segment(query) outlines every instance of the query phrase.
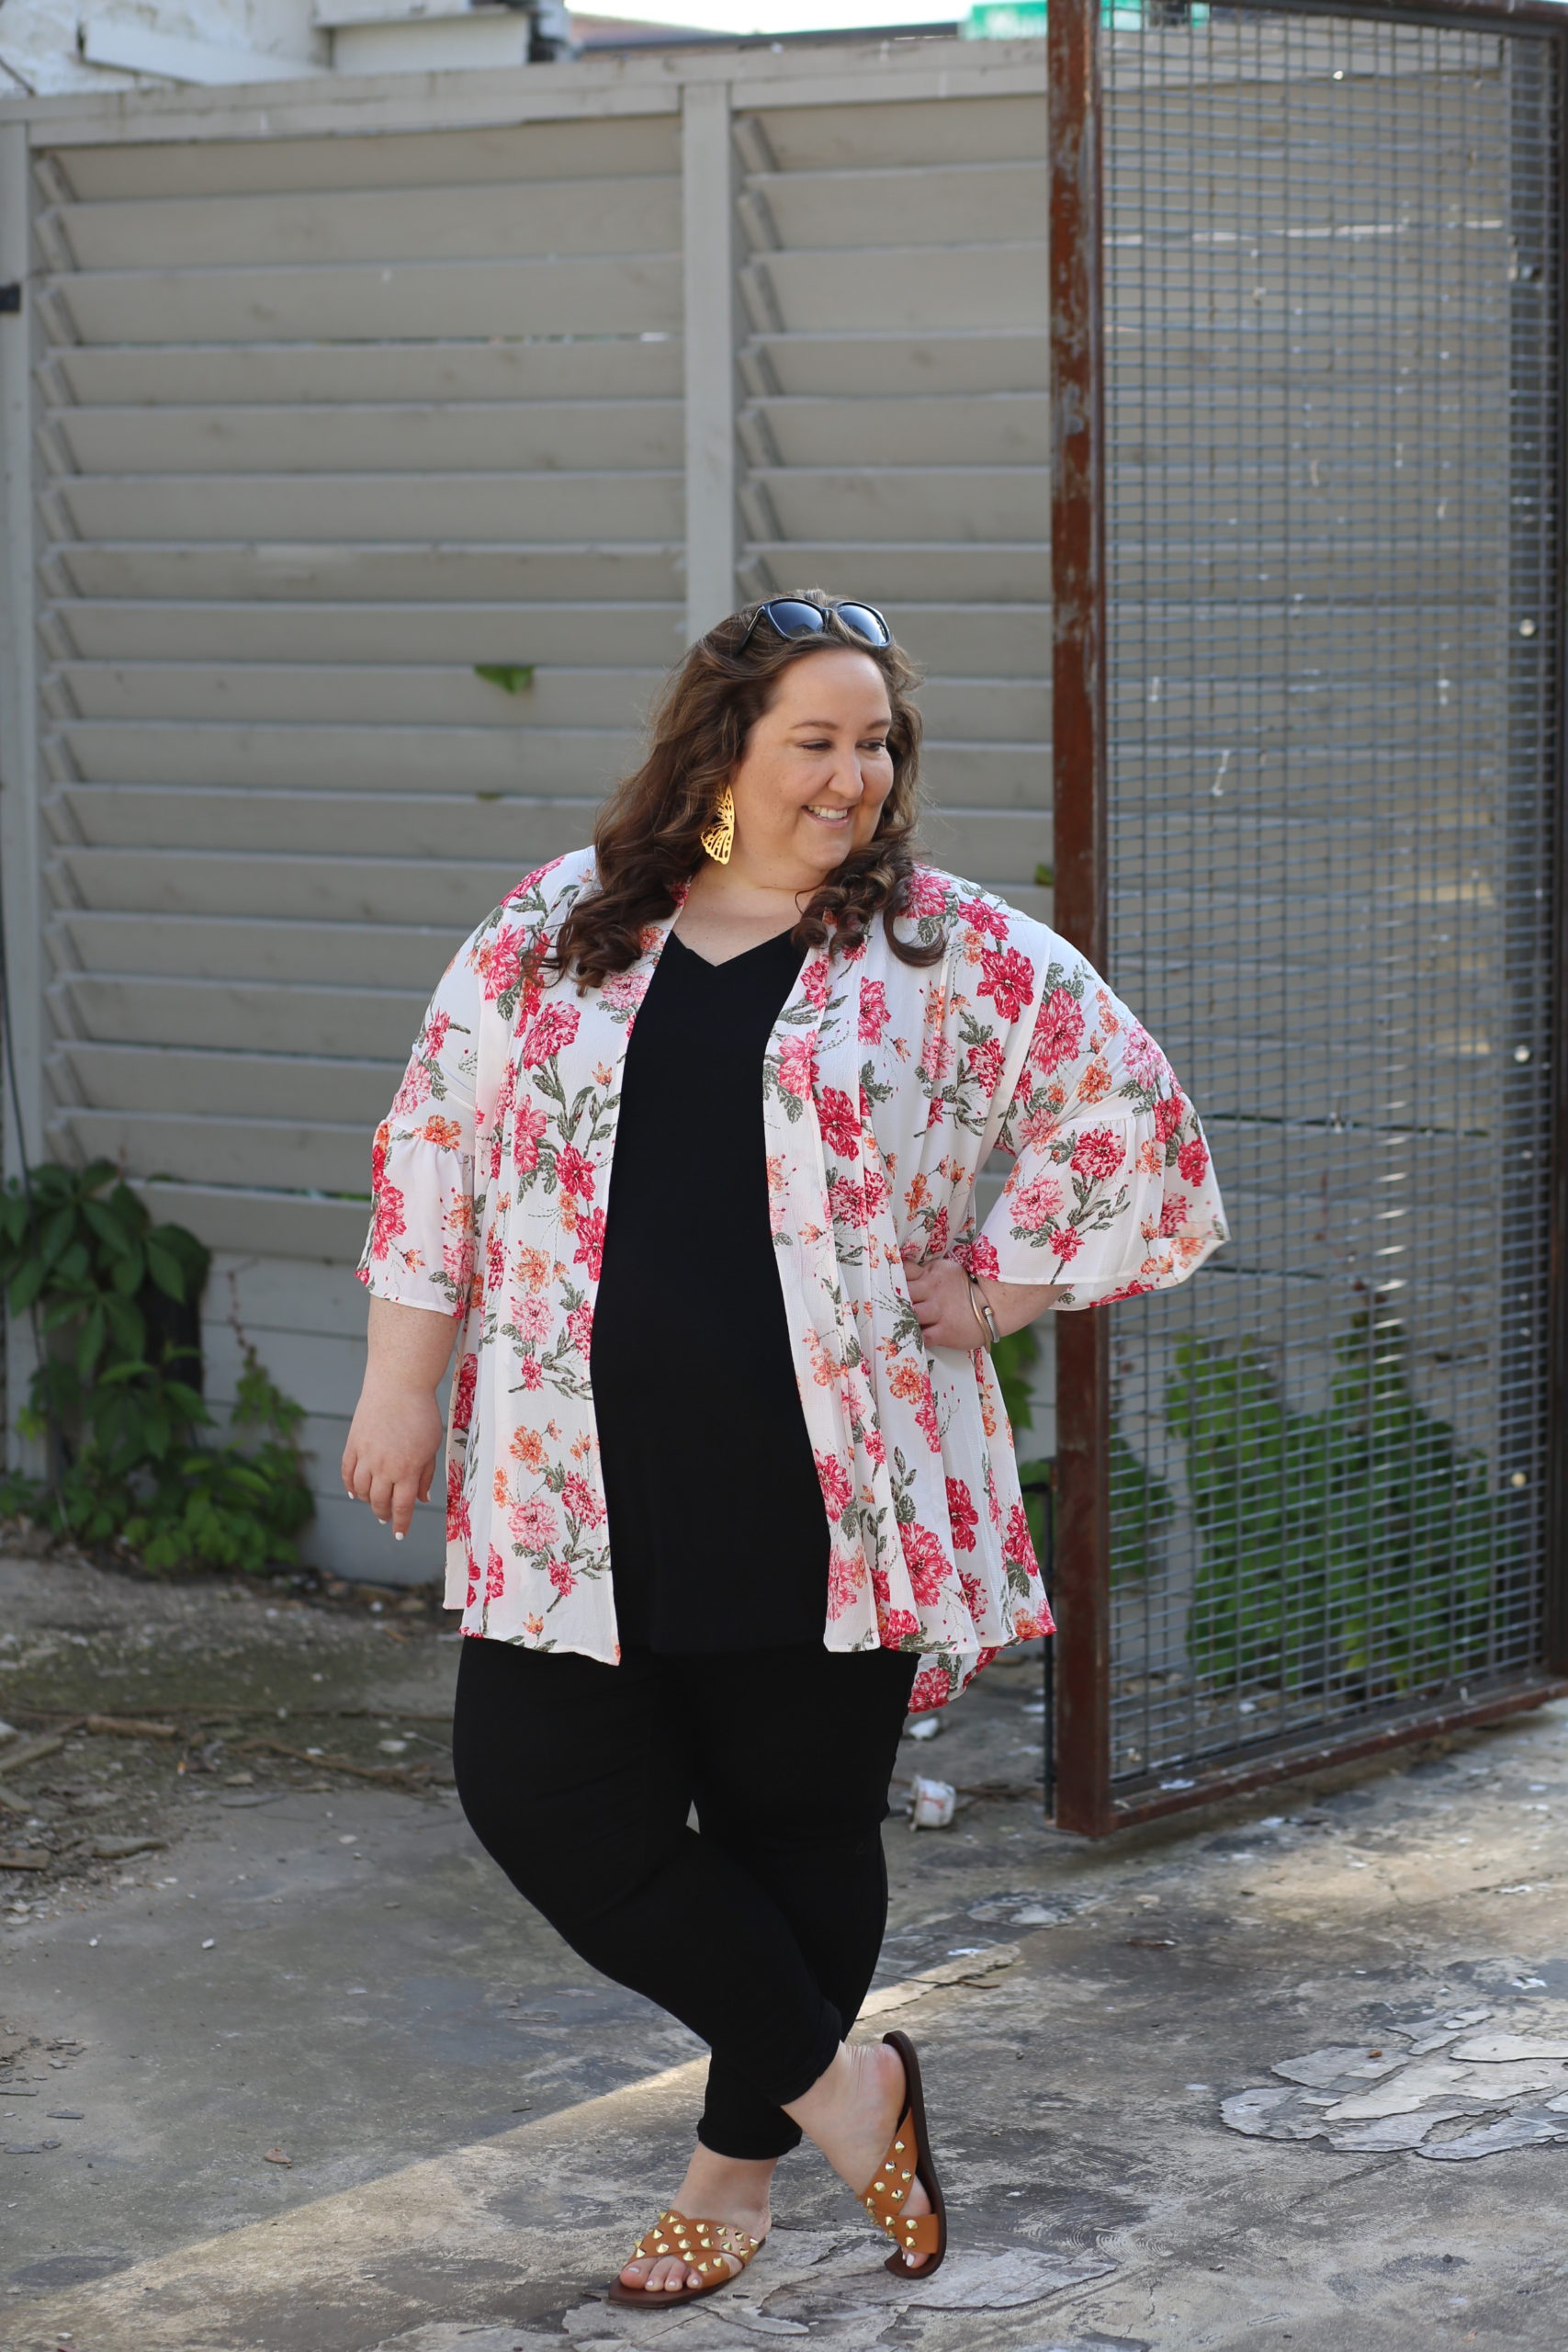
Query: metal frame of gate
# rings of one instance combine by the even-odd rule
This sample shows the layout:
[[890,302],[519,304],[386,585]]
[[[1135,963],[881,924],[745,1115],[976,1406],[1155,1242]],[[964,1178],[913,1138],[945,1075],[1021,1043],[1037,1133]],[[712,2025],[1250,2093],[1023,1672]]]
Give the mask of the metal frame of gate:
[[[1562,1255],[1568,1229],[1568,1020],[1563,1019],[1565,888],[1562,560],[1568,453],[1561,396],[1557,403],[1555,593],[1547,673],[1555,700],[1550,746],[1553,845],[1551,1083],[1544,1580],[1535,1657],[1483,1691],[1431,1687],[1314,1736],[1253,1739],[1190,1767],[1162,1787],[1152,1773],[1115,1775],[1112,1749],[1111,1434],[1112,1317],[1098,1311],[1057,1317],[1058,1419],[1054,1716],[1055,1818],[1059,1826],[1090,1835],[1529,1707],[1568,1690],[1568,1295]],[[1107,684],[1116,648],[1108,636],[1104,137],[1099,0],[1052,0],[1048,22],[1051,208],[1055,922],[1118,987],[1110,967],[1109,729]],[[1556,350],[1567,357],[1568,9],[1533,0],[1449,0],[1421,6],[1400,0],[1231,0],[1223,15],[1500,33],[1547,44],[1555,68]],[[1116,1317],[1137,1317],[1141,1302],[1117,1307]]]

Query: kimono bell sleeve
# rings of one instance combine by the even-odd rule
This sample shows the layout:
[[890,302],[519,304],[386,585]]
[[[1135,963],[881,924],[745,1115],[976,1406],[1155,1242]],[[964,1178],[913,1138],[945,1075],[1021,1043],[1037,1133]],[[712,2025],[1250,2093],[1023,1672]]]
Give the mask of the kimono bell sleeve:
[[357,1272],[372,1295],[460,1318],[468,1308],[475,1262],[476,1086],[479,1025],[483,1000],[470,941],[453,961],[430,1003],[398,1092],[373,1146],[373,1219]]
[[1005,1282],[1069,1285],[1056,1309],[1082,1309],[1179,1284],[1229,1238],[1201,1119],[1156,1041],[1085,961],[1052,961],[1041,985],[1031,1038],[997,1142],[1014,1163],[974,1246],[973,1271]]

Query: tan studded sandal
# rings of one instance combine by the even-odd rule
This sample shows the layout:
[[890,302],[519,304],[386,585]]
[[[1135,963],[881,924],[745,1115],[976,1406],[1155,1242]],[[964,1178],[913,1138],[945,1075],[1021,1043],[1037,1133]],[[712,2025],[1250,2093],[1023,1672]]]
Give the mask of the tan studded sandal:
[[[617,2278],[609,2288],[609,2301],[619,2304],[668,2307],[705,2295],[739,2278],[765,2241],[734,2226],[710,2221],[691,2219],[675,2209],[667,2209],[640,2239],[627,2261],[654,2260],[666,2256],[678,2257],[704,2277],[704,2283],[695,2287],[683,2284],[677,2289],[629,2288]],[[723,2257],[728,2256],[739,2267],[731,2272]]]
[[[876,2175],[861,2193],[861,2202],[898,2249],[887,2258],[885,2268],[906,2280],[929,2277],[940,2266],[946,2250],[947,2231],[944,2198],[930,2154],[920,2071],[915,2050],[908,2036],[897,2030],[884,2035],[883,2041],[896,2049],[906,2069],[906,2101],[904,2113]],[[932,2210],[927,2214],[906,2216],[902,2211],[916,2180],[926,2189]],[[911,2268],[909,2256],[931,2257]]]

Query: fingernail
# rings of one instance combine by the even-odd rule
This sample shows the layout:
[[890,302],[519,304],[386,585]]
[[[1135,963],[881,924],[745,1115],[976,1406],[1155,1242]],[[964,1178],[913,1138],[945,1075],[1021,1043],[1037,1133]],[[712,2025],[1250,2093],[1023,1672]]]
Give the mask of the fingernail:
[[400,1542],[404,1540],[404,1532],[400,1531],[395,1531],[395,1540]]

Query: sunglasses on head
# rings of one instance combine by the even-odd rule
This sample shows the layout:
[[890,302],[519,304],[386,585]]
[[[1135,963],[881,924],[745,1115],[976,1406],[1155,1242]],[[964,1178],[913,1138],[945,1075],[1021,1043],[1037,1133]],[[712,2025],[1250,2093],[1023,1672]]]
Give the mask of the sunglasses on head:
[[892,644],[891,632],[884,616],[875,608],[861,601],[834,602],[826,607],[795,597],[777,597],[761,602],[751,620],[738,650],[743,650],[764,616],[782,639],[795,639],[826,633],[828,613],[835,614],[846,628],[870,645],[881,648]]

